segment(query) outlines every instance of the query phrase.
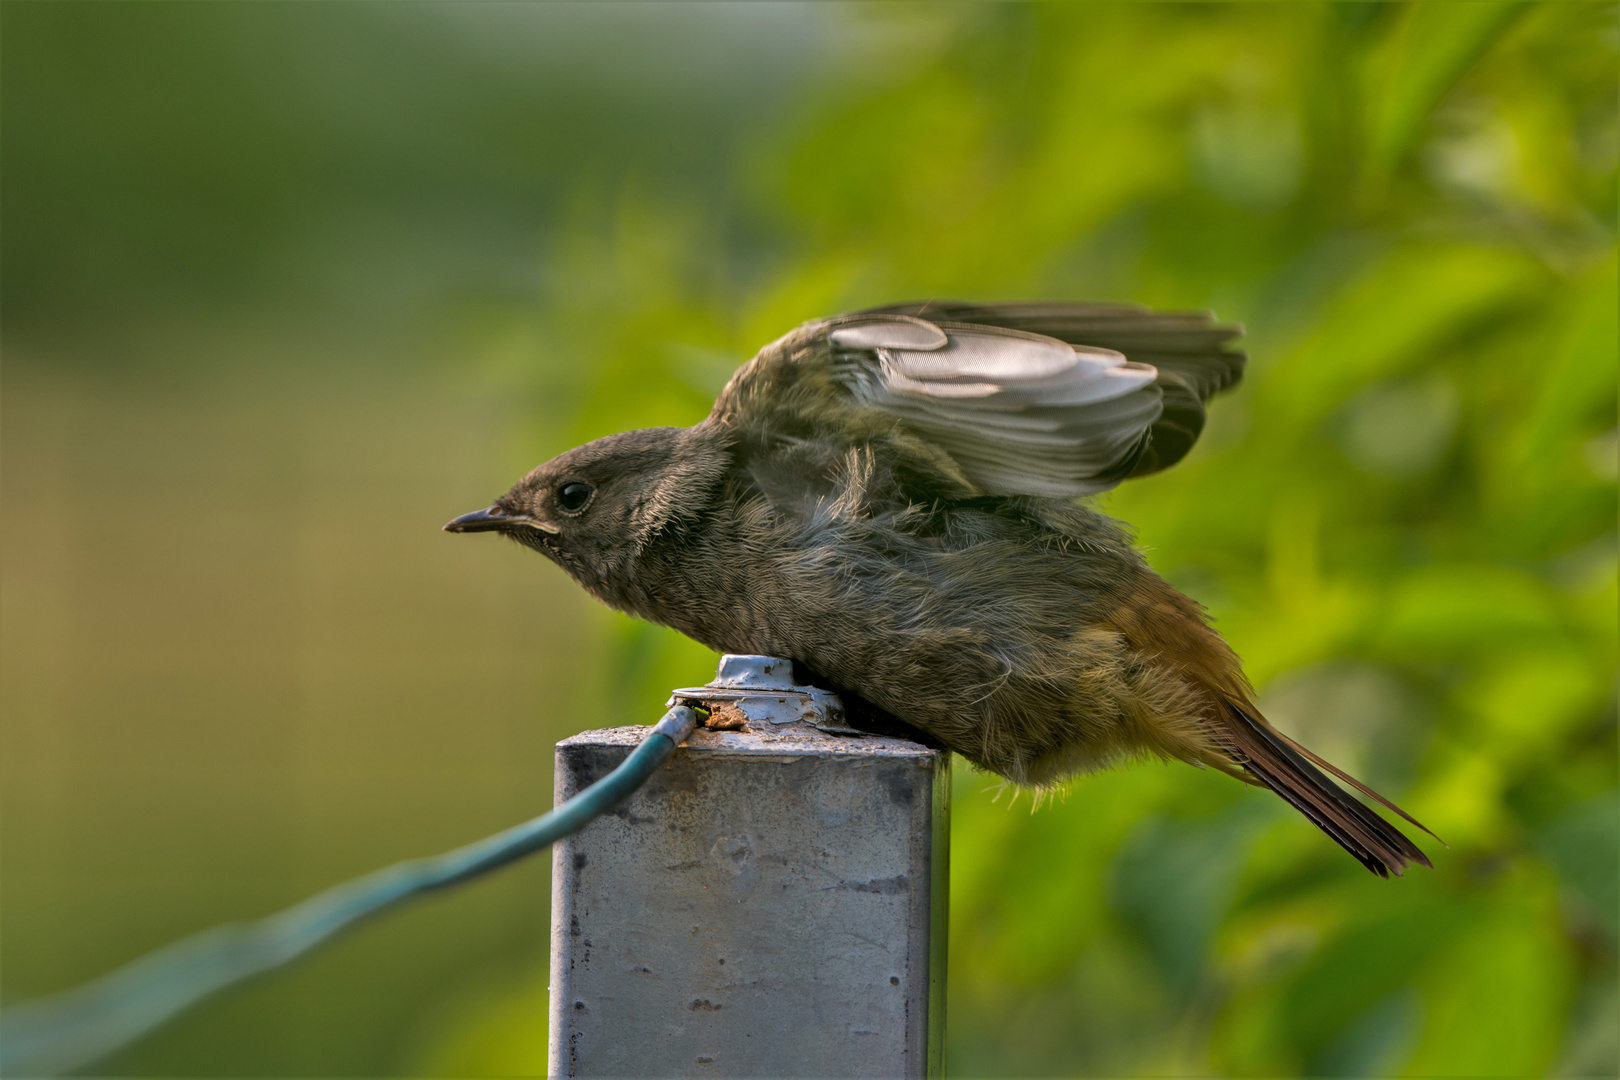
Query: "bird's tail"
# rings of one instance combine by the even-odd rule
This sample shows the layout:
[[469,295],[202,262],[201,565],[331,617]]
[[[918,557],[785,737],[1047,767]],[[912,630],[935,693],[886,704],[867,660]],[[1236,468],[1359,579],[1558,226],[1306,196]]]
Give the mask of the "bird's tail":
[[1427,833],[1428,829],[1389,800],[1274,729],[1253,707],[1226,701],[1231,723],[1223,726],[1217,741],[1247,778],[1274,791],[1375,874],[1401,876],[1410,863],[1431,867],[1429,859],[1408,837],[1326,776],[1323,769]]
[[1198,701],[1197,720],[1191,730],[1158,724],[1144,734],[1160,753],[1211,766],[1277,793],[1369,869],[1380,876],[1399,875],[1412,863],[1429,867],[1429,859],[1405,835],[1329,778],[1329,773],[1425,832],[1430,831],[1387,799],[1273,728],[1252,704],[1252,691],[1231,648],[1208,626],[1199,607],[1154,575],[1142,576],[1107,621],[1146,664],[1192,690]]

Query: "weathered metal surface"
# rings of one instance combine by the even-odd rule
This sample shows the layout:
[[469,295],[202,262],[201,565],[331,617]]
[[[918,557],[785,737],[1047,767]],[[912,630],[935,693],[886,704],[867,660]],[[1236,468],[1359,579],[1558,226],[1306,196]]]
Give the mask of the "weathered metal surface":
[[675,689],[666,705],[691,704],[717,709],[731,719],[716,726],[735,728],[751,723],[762,724],[807,723],[824,732],[851,735],[863,734],[846,724],[843,704],[838,695],[826,690],[793,683],[791,662],[780,658],[743,654],[726,654],[720,661],[715,679],[704,687]]
[[[631,800],[554,849],[550,1073],[571,1077],[921,1076],[940,1071],[943,1028],[949,793],[949,754],[898,739],[830,735],[803,721],[747,720],[742,730],[698,730]],[[646,732],[637,727],[587,732],[557,745],[557,799],[568,798],[615,767]]]

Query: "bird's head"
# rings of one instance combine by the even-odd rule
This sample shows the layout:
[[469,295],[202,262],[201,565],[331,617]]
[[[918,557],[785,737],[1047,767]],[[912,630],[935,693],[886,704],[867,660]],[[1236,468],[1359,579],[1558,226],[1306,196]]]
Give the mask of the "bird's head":
[[499,532],[549,557],[594,594],[616,606],[624,606],[624,593],[640,556],[650,542],[685,519],[701,514],[725,469],[726,455],[701,428],[654,428],[613,435],[582,445],[536,467],[489,507],[456,517],[442,527],[449,532]]

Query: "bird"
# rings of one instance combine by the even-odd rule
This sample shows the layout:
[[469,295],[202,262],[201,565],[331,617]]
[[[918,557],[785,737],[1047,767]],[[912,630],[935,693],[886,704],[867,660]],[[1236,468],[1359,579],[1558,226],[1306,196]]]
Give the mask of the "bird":
[[1161,471],[1187,455],[1204,427],[1206,401],[1239,382],[1246,362],[1241,329],[1202,311],[1158,311],[1130,304],[1063,302],[976,303],[932,300],[879,307],[807,322],[766,346],[731,376],[707,417],[694,426],[643,429],[597,438],[536,467],[486,508],[452,519],[446,532],[499,532],[548,558],[607,606],[674,629],[719,652],[786,657],[807,680],[842,693],[852,713],[895,723],[1018,786],[1049,791],[1077,775],[1136,759],[1181,760],[1275,792],[1370,870],[1386,878],[1430,861],[1405,834],[1334,780],[1428,832],[1395,804],[1271,726],[1237,657],[1198,605],[1153,571],[1126,528],[1084,500],[1125,480]]

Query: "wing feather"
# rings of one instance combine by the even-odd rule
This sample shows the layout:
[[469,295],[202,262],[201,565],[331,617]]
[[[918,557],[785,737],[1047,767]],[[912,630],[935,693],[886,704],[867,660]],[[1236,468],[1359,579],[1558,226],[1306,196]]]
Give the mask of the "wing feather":
[[1242,336],[1242,327],[1217,322],[1209,312],[1160,312],[1134,305],[1082,303],[1038,302],[976,305],[953,301],[928,301],[893,305],[863,313],[899,315],[932,320],[1004,327],[1048,336],[1076,345],[1088,345],[1119,351],[1134,360],[1180,376],[1201,401],[1240,381],[1247,355],[1235,346]]
[[1123,464],[1134,461],[1163,408],[1156,370],[1108,349],[1078,347],[1050,337],[1016,329],[952,322],[937,322],[946,343],[919,349],[905,347],[918,336],[910,316],[889,335],[868,316],[855,335],[834,328],[828,335],[836,350],[835,369],[857,400],[900,418],[909,428],[945,450],[977,485],[994,494],[1031,494],[1061,497],[1089,494],[1112,486]]
[[716,405],[716,415],[731,416],[765,404],[775,364],[822,366],[855,404],[885,412],[951,457],[970,481],[989,493],[1069,497],[1103,491],[1126,478],[1163,469],[1186,455],[1203,428],[1205,399],[1240,379],[1245,357],[1232,346],[1242,331],[1201,312],[1161,313],[1129,305],[1045,303],[979,305],[932,301],[873,309],[800,327],[739,372]]

